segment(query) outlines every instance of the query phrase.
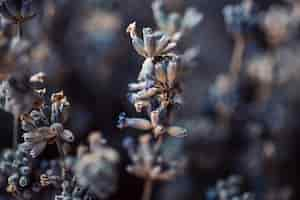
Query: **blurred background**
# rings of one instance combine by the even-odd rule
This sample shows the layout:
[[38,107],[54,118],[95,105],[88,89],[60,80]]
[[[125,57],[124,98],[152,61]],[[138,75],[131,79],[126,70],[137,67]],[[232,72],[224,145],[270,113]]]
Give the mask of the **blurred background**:
[[[74,132],[78,143],[84,141],[88,133],[95,130],[101,130],[109,143],[121,153],[122,160],[118,190],[110,199],[140,199],[142,191],[143,181],[126,173],[124,169],[128,161],[126,153],[121,147],[122,139],[127,134],[137,135],[133,130],[119,130],[115,125],[120,112],[126,112],[133,116],[135,112],[127,99],[127,84],[135,80],[142,64],[143,60],[134,50],[125,31],[128,24],[134,21],[138,23],[138,28],[147,27],[156,27],[151,7],[152,0],[36,0],[35,4],[37,16],[31,20],[26,22],[23,27],[22,48],[15,50],[10,49],[5,39],[10,32],[2,34],[0,40],[0,65],[1,79],[12,73],[27,73],[31,74],[41,71],[45,72],[48,77],[49,90],[53,92],[63,90],[71,103],[72,107],[68,128]],[[188,7],[194,7],[205,15],[203,21],[179,42],[179,49],[185,49],[189,47],[199,47],[200,51],[195,61],[196,65],[189,69],[184,78],[184,106],[176,115],[176,120],[188,129],[189,135],[184,142],[183,147],[190,160],[187,171],[184,176],[179,177],[171,183],[158,184],[155,188],[154,199],[206,199],[205,194],[208,187],[213,185],[217,180],[232,174],[238,174],[244,177],[247,190],[255,193],[258,199],[282,200],[287,199],[297,199],[299,187],[298,178],[298,167],[297,126],[291,131],[287,131],[287,136],[282,133],[271,138],[270,143],[266,143],[265,135],[258,137],[247,134],[238,126],[230,130],[230,134],[224,133],[216,134],[218,128],[203,128],[203,109],[207,102],[208,90],[216,79],[217,75],[228,71],[234,44],[232,37],[227,32],[222,9],[225,5],[241,3],[237,0],[164,0],[168,10],[182,12]],[[0,129],[1,135],[0,150],[11,146],[12,124],[12,115],[0,110]],[[285,143],[275,152],[285,154],[269,162],[262,155],[266,148],[273,152],[273,140]],[[270,5],[283,5],[287,2],[272,0],[256,0],[257,9],[262,12],[269,9]],[[242,120],[244,112],[240,111],[240,117],[233,122],[239,124]],[[45,156],[51,157],[52,148],[46,150]],[[278,122],[269,116],[271,125]],[[293,123],[297,115],[291,115]],[[269,113],[272,117],[277,114]]]

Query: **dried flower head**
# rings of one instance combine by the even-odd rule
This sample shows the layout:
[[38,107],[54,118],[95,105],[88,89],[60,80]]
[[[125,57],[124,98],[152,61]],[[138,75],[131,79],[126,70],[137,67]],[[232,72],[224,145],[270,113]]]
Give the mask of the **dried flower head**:
[[66,142],[73,142],[74,140],[74,136],[72,132],[68,130],[64,129],[63,125],[59,123],[55,123],[48,127],[44,127],[36,128],[29,132],[23,133],[24,143],[22,143],[22,148],[23,148],[27,151],[29,151],[31,156],[34,158],[38,157],[43,151],[46,147],[48,142],[50,144],[56,142],[56,140],[60,140]]
[[176,43],[171,41],[170,37],[162,33],[155,32],[151,29],[153,28],[146,27],[148,28],[143,28],[142,33],[143,31],[143,39],[142,39],[137,35],[136,28],[136,23],[134,22],[127,27],[127,32],[129,33],[132,40],[132,44],[136,51],[142,56],[146,58],[154,58],[154,57],[166,55],[172,51],[176,47]]

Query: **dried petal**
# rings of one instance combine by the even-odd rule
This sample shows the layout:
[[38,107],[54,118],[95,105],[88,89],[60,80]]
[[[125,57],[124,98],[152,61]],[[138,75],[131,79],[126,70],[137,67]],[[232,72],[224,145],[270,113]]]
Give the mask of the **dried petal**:
[[30,155],[34,158],[38,157],[44,150],[46,148],[47,142],[39,142],[41,143],[37,143],[33,145],[31,151],[30,150]]
[[38,82],[36,83],[44,83],[46,76],[46,74],[42,72],[38,72],[40,73],[37,73],[31,76],[30,78],[30,82],[34,83]]
[[154,68],[153,60],[151,58],[147,58],[144,62],[142,66],[142,68],[138,76],[138,81],[143,81],[148,79],[153,76]]
[[156,80],[160,82],[161,83],[166,83],[167,81],[167,76],[166,72],[162,63],[157,63],[155,66],[155,76]]
[[176,42],[172,42],[168,44],[166,48],[164,48],[164,51],[163,49],[162,54],[167,54],[174,50],[176,48],[177,44]]
[[157,110],[153,110],[155,111],[152,111],[150,115],[151,117],[151,122],[153,127],[154,127],[158,126],[159,122],[159,111]]
[[170,61],[167,68],[167,74],[168,84],[170,88],[173,88],[175,83],[176,83],[176,81],[178,77],[179,69],[179,65],[177,61]]
[[126,123],[128,128],[129,127],[141,130],[151,130],[152,128],[151,122],[149,120],[138,118],[126,118]]
[[156,49],[155,34],[154,36],[153,32],[151,28],[143,28],[143,36],[144,44],[144,48],[146,52],[148,57],[152,57],[156,55],[154,55]]
[[148,108],[150,106],[150,102],[145,100],[138,100],[140,101],[136,101],[134,104],[136,111],[137,112],[142,112],[144,108]]
[[60,135],[60,136],[62,139],[63,140],[67,142],[74,142],[74,137],[73,133],[69,130],[64,130]]
[[142,56],[146,57],[147,56],[145,51],[144,48],[144,44],[143,40],[138,37],[136,33],[136,22],[132,22],[134,23],[129,24],[126,31],[128,32],[126,33],[130,33],[130,36],[132,40],[132,44],[135,49],[137,52],[138,53]]
[[168,45],[170,42],[171,41],[169,36],[165,35],[163,35],[156,43],[156,54],[159,55],[161,54]]

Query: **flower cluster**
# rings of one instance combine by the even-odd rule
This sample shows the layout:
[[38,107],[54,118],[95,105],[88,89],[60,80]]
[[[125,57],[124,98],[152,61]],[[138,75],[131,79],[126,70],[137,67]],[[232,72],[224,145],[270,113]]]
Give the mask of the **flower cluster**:
[[184,159],[171,160],[164,157],[160,151],[158,144],[153,144],[151,141],[151,135],[145,135],[140,137],[137,145],[132,138],[125,138],[123,142],[123,146],[127,149],[129,155],[133,163],[126,168],[128,172],[146,180],[157,181],[167,181],[173,179],[177,174],[183,170],[184,164]]
[[[124,145],[128,152],[133,164],[127,167],[127,171],[132,174],[145,180],[144,190],[142,200],[149,200],[151,196],[152,186],[154,181],[166,181],[170,180],[176,176],[182,167],[184,162],[180,160],[167,159],[162,156],[161,147],[163,140],[167,135],[181,138],[187,136],[187,130],[179,126],[175,126],[171,124],[171,120],[174,110],[183,104],[183,98],[182,75],[184,71],[184,65],[191,61],[197,54],[197,50],[193,49],[188,51],[180,56],[175,53],[175,49],[179,40],[183,34],[195,27],[202,19],[202,14],[198,13],[195,8],[188,8],[183,17],[178,13],[172,13],[168,14],[164,9],[163,1],[158,0],[153,3],[152,7],[155,19],[158,26],[159,30],[155,31],[151,28],[147,27],[142,29],[142,38],[138,35],[135,21],[127,27],[127,32],[130,36],[132,44],[137,53],[145,58],[138,76],[137,81],[128,85],[129,90],[128,99],[134,105],[136,112],[145,113],[148,118],[133,118],[127,117],[125,113],[120,113],[117,127],[122,129],[127,127],[137,129],[147,133],[151,133],[140,137],[138,144],[134,144],[133,140],[128,138],[124,140]],[[154,136],[154,141],[151,141],[152,135]]]
[[156,137],[160,136],[165,133],[176,136],[181,137],[186,134],[186,130],[179,127],[174,127],[169,125],[169,120],[172,110],[178,105],[182,105],[182,91],[181,80],[182,66],[180,63],[180,58],[171,52],[176,45],[176,43],[170,40],[167,35],[155,33],[149,28],[144,28],[143,31],[144,39],[140,39],[136,34],[135,23],[129,25],[127,30],[130,34],[133,45],[138,52],[146,58],[142,66],[142,68],[137,79],[139,82],[129,84],[129,89],[131,93],[128,95],[130,101],[135,107],[137,112],[145,111],[151,120],[144,119],[128,118],[122,113],[119,118],[118,128],[130,127],[153,132]]
[[1,175],[8,181],[4,184],[7,184],[6,191],[16,198],[27,199],[32,199],[34,195],[38,194],[40,187],[38,183],[37,183],[33,174],[37,167],[34,163],[31,157],[19,147],[16,151],[12,151],[8,150],[3,152],[2,158],[0,162],[0,167]]

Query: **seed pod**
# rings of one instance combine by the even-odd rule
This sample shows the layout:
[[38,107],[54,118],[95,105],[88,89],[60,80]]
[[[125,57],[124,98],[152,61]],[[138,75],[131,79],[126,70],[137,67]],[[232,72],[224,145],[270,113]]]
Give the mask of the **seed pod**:
[[163,84],[167,82],[167,76],[166,72],[162,63],[157,63],[155,66],[155,76],[156,80]]
[[69,130],[64,130],[60,135],[61,139],[67,142],[74,142],[74,137],[73,133]]
[[175,126],[171,126],[167,128],[167,132],[170,136],[179,137],[177,138],[185,137],[187,132],[187,130],[181,127]]
[[147,99],[154,96],[159,90],[158,88],[154,87],[144,90],[141,91],[136,94],[136,100],[140,100]]
[[155,52],[156,46],[155,39],[155,35],[153,33],[152,29],[148,27],[147,28],[143,28],[143,36],[144,44],[144,48],[146,52],[148,57],[153,57]]
[[176,42],[172,42],[168,44],[166,48],[165,47],[161,53],[163,54],[167,54],[174,50],[176,48],[177,44]]
[[150,102],[145,100],[138,100],[140,101],[136,101],[134,104],[136,111],[137,112],[142,112],[144,107],[145,108],[146,108],[150,106]]
[[170,37],[164,34],[156,43],[156,54],[159,55],[161,54],[168,45],[170,42]]
[[148,56],[147,55],[144,48],[144,44],[143,40],[138,37],[136,33],[136,22],[132,22],[134,23],[129,24],[126,31],[128,33],[130,33],[130,36],[132,40],[132,44],[134,48],[137,52],[139,54],[144,57]]
[[11,185],[16,185],[18,183],[19,175],[15,173],[15,174],[12,175],[8,177],[8,184]]
[[132,44],[134,48],[137,52],[139,54],[142,56],[146,57],[147,55],[144,49],[143,42],[140,38],[136,37],[135,36],[132,40]]
[[26,176],[30,174],[31,172],[31,168],[27,166],[24,166],[20,168],[20,174],[24,176]]
[[150,113],[151,123],[153,127],[154,127],[158,126],[159,122],[159,111],[157,110],[155,110]]
[[143,82],[136,83],[132,83],[128,84],[128,87],[129,91],[135,91],[145,89],[147,85],[147,81],[141,81]]
[[152,128],[152,126],[149,120],[138,118],[126,118],[126,123],[128,128],[129,127],[141,130],[151,130]]
[[177,80],[179,71],[179,66],[177,60],[177,59],[173,61],[170,61],[167,68],[167,74],[168,84],[170,88],[173,88]]
[[38,72],[40,73],[37,73],[31,76],[30,78],[30,82],[35,83],[44,83],[46,78],[46,74],[42,72]]
[[142,68],[138,76],[138,81],[143,81],[148,79],[153,76],[154,68],[153,60],[150,58],[146,58],[142,66]]
[[29,185],[30,184],[29,177],[25,176],[21,176],[19,180],[19,184],[21,187],[25,187]]

